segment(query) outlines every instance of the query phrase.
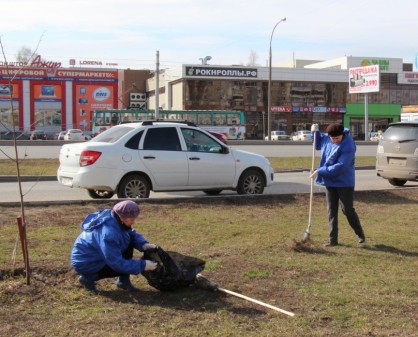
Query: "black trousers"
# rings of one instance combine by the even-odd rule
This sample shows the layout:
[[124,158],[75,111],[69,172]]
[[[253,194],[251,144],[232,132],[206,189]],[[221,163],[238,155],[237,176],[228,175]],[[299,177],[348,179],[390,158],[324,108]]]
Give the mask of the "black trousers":
[[330,243],[338,244],[338,215],[339,205],[341,205],[342,212],[346,217],[351,227],[354,231],[357,236],[361,238],[365,236],[358,216],[353,206],[354,192],[354,187],[326,187],[326,195],[328,214],[329,229]]
[[[127,274],[122,274],[113,270],[107,265],[105,265],[98,273],[98,275],[99,279],[116,277],[120,276],[124,276]],[[134,248],[134,243],[133,239],[132,239],[129,246],[128,247],[122,254],[122,255],[125,259],[129,260],[133,258]]]

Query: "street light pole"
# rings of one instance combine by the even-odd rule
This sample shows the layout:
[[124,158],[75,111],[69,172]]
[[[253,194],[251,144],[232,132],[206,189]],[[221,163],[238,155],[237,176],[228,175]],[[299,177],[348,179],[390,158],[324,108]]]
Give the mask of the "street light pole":
[[274,32],[276,28],[281,22],[286,21],[286,17],[283,18],[277,22],[272,31],[270,40],[269,57],[269,71],[268,92],[268,122],[267,120],[268,128],[268,140],[271,140],[271,122],[272,118],[271,105],[271,92],[272,72],[272,40]]
[[265,140],[265,135],[266,137],[265,132],[265,111],[263,111],[262,114],[263,134],[263,140]]

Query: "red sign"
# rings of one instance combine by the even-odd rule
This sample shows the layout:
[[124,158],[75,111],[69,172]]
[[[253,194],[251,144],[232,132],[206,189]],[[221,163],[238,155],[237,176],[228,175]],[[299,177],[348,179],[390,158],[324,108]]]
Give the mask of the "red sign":
[[272,106],[271,109],[272,112],[284,112],[288,113],[292,112],[292,107],[290,106]]

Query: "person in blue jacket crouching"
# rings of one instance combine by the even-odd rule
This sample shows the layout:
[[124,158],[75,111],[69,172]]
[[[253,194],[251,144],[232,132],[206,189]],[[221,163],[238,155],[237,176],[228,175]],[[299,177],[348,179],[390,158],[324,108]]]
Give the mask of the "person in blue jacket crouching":
[[355,158],[356,146],[354,140],[349,134],[349,130],[338,124],[330,124],[326,129],[326,134],[319,133],[319,124],[313,124],[311,130],[315,135],[315,149],[322,151],[320,163],[318,169],[311,174],[311,179],[316,178],[316,183],[325,186],[328,215],[329,229],[329,240],[324,246],[334,246],[338,245],[338,217],[339,203],[350,225],[358,237],[359,243],[365,243],[365,236],[358,215],[353,206],[355,179]]
[[155,270],[159,264],[150,260],[138,259],[133,259],[134,248],[142,252],[149,250],[155,250],[157,246],[148,242],[143,236],[135,231],[132,227],[140,213],[140,207],[133,201],[127,200],[118,203],[111,209],[105,209],[88,215],[81,224],[82,232],[75,240],[71,253],[71,263],[75,271],[79,276],[80,283],[90,292],[98,293],[96,286],[96,281],[105,278],[117,277],[116,286],[121,289],[129,291],[139,291],[132,284],[130,280],[130,274],[137,275],[145,271]]

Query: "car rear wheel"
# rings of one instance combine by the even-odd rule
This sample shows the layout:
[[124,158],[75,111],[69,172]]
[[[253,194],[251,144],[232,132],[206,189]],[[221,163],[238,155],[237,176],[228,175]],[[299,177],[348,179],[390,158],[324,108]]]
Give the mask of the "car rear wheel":
[[88,190],[87,191],[89,196],[94,199],[108,199],[113,197],[114,193],[109,191],[99,190],[90,189]]
[[240,194],[262,194],[264,190],[264,181],[262,176],[258,171],[254,170],[249,170],[247,171],[246,171],[242,174],[238,183],[237,189],[237,193]]
[[223,190],[207,190],[203,191],[205,194],[213,196],[215,195],[219,195],[222,191]]
[[398,179],[394,178],[392,179],[388,179],[389,183],[394,186],[403,186],[406,182],[408,180],[402,179]]
[[148,198],[150,193],[150,185],[147,179],[143,175],[137,174],[131,174],[122,179],[118,189],[118,198]]

